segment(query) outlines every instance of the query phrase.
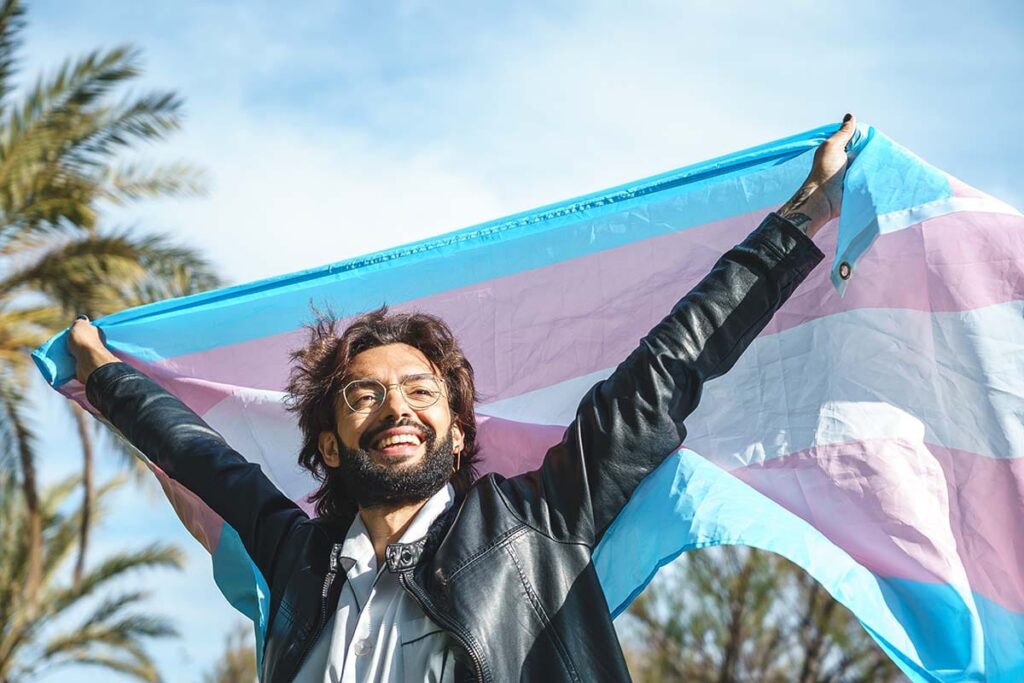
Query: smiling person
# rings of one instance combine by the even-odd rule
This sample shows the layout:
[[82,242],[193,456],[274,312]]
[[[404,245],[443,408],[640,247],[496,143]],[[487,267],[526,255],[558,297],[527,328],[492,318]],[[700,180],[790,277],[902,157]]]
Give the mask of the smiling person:
[[445,322],[430,315],[379,310],[361,316],[343,331],[328,317],[311,324],[308,345],[294,354],[289,397],[304,439],[298,461],[322,484],[311,498],[318,516],[311,518],[183,404],[105,349],[97,329],[84,320],[74,322],[68,344],[91,403],[168,475],[197,495],[236,530],[270,588],[270,612],[260,678],[266,683],[303,683],[478,680],[613,681],[630,679],[590,554],[637,487],[685,438],[684,420],[698,404],[703,383],[726,372],[823,256],[809,238],[839,212],[847,147],[856,127],[848,114],[840,130],[818,148],[810,175],[791,200],[718,261],[710,273],[671,310],[617,369],[583,396],[573,422],[536,471],[507,479],[492,474],[473,480],[477,452],[473,371]]

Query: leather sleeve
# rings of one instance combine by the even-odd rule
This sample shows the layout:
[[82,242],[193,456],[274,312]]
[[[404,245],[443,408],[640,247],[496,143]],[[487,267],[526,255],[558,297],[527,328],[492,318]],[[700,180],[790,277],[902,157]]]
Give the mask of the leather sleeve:
[[124,363],[114,363],[99,367],[88,378],[86,388],[88,400],[105,417],[137,448],[170,477],[194,493],[238,532],[249,554],[273,589],[275,561],[291,530],[307,516],[297,505],[274,486],[258,465],[247,461],[227,444],[223,438],[183,403],[136,369]]
[[704,383],[727,372],[794,290],[824,256],[809,238],[790,223],[773,213],[745,240],[722,256],[708,275],[677,303],[670,313],[642,339],[638,347],[619,365],[609,378],[595,385],[580,402],[575,420],[566,431],[563,441],[548,452],[540,469],[510,486],[529,499],[531,491],[543,500],[526,503],[531,524],[542,526],[555,537],[595,545],[627,502],[638,484],[684,441],[684,421],[698,405]]

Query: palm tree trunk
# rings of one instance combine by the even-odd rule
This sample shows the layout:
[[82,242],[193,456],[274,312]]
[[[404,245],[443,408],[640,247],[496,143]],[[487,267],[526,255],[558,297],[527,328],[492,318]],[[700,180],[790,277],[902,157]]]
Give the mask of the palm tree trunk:
[[79,536],[78,551],[73,576],[73,583],[76,588],[80,584],[84,569],[91,527],[91,513],[93,506],[94,491],[93,486],[93,463],[94,459],[92,439],[89,429],[88,418],[84,410],[78,404],[73,404],[73,411],[82,447],[83,462],[82,475],[83,499],[80,531]]
[[8,400],[3,402],[9,423],[13,427],[19,453],[21,476],[21,485],[25,502],[28,539],[28,569],[24,589],[25,604],[26,609],[34,603],[41,579],[42,541],[42,520],[39,504],[37,480],[29,433],[14,404]]

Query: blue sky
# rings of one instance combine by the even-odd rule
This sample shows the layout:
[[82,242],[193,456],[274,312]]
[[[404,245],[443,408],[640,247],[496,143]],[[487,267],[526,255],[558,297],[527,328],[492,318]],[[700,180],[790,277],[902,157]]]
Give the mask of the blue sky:
[[[66,56],[127,41],[144,48],[147,87],[175,88],[187,102],[186,128],[168,144],[146,150],[149,158],[188,160],[206,169],[210,190],[204,198],[155,202],[107,214],[108,223],[168,233],[205,251],[229,279],[240,282],[323,264],[639,178],[814,127],[853,111],[932,163],[1019,208],[1023,207],[1021,110],[1024,106],[1024,5],[1018,2],[716,2],[329,2],[325,0],[220,2],[96,0],[31,2],[24,55],[27,74],[54,67]],[[190,552],[186,573],[152,572],[140,581],[154,591],[153,605],[176,618],[184,638],[153,648],[169,681],[199,681],[236,618],[211,583],[206,555],[182,530],[157,491],[135,484],[119,495],[93,555],[158,539],[179,542]],[[36,415],[48,433],[40,448],[50,480],[75,467],[75,438],[58,399],[40,390]],[[110,674],[80,670],[74,680],[118,680]]]

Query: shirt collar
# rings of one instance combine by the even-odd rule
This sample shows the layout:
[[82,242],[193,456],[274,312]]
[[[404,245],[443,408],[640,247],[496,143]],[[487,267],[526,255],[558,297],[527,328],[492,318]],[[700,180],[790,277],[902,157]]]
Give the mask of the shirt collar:
[[[367,571],[376,569],[376,559],[371,540],[361,515],[357,513],[346,535],[341,552],[342,566],[351,579]],[[431,524],[454,503],[454,489],[450,483],[432,495],[414,517],[398,542],[402,544],[412,543],[426,536]]]
[[452,505],[454,498],[454,489],[450,483],[433,495],[416,514],[398,542],[403,544],[415,542],[426,535],[432,523]]

